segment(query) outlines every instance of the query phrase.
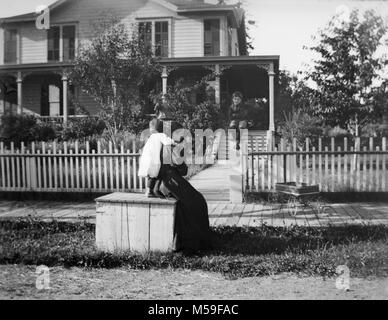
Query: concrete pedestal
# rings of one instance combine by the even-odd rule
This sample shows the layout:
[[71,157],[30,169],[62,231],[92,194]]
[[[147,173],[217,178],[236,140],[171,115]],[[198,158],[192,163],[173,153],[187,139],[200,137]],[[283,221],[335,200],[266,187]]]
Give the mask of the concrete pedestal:
[[101,250],[109,252],[126,251],[128,250],[140,253],[146,253],[151,251],[164,252],[171,252],[174,248],[174,229],[176,206],[176,200],[166,200],[154,198],[148,198],[143,194],[121,193],[115,193],[96,199],[97,214],[96,217],[96,245]]

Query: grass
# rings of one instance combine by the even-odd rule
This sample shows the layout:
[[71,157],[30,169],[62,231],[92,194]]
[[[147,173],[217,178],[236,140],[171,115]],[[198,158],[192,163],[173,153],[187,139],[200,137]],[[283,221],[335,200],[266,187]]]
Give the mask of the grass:
[[95,248],[95,225],[84,223],[71,224],[53,221],[49,223],[30,220],[21,220],[17,221],[0,221],[0,264],[15,264],[75,267],[112,268],[127,266],[136,269],[186,269],[219,272],[231,278],[271,275],[286,272],[309,275],[334,276],[338,265],[346,265],[350,268],[352,276],[366,277],[371,276],[388,276],[388,226],[355,226],[318,228],[292,227],[287,228],[263,226],[256,228],[223,227],[212,229],[212,233],[214,248],[208,251],[190,255],[183,253],[153,253],[145,255],[139,255],[128,252],[118,253],[104,253]]

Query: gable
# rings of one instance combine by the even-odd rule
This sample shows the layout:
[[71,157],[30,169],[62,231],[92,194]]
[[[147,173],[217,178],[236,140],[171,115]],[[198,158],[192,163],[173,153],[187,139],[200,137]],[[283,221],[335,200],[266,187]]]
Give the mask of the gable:
[[176,11],[175,9],[174,11],[174,6],[165,5],[164,1],[162,0],[148,0],[146,4],[133,15],[137,18],[149,18],[166,17],[177,16]]

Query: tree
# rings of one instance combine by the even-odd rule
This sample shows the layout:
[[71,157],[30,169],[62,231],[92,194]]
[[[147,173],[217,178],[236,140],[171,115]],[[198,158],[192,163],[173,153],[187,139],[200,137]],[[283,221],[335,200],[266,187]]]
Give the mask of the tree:
[[95,99],[102,108],[100,116],[104,121],[112,141],[116,142],[114,138],[117,133],[123,130],[136,133],[143,129],[146,120],[143,114],[143,104],[140,99],[139,88],[158,74],[160,74],[160,67],[150,48],[145,45],[138,33],[129,34],[127,25],[114,23],[109,25],[94,38],[89,45],[82,47],[75,61],[75,65],[72,74],[72,78],[75,84],[81,86],[82,90]]
[[348,19],[339,23],[338,16],[333,17],[326,28],[319,35],[319,44],[309,49],[317,53],[320,57],[315,63],[313,71],[309,73],[307,78],[313,81],[316,85],[312,102],[312,111],[326,120],[327,124],[334,126],[338,125],[344,128],[352,129],[355,135],[359,134],[360,125],[371,121],[378,114],[377,110],[381,107],[375,94],[379,92],[382,80],[381,73],[388,61],[383,56],[375,56],[383,42],[387,29],[383,19],[372,10],[367,11],[360,17],[359,10],[352,10],[349,15]]
[[277,106],[277,111],[275,115],[275,121],[279,123],[283,122],[290,114],[300,110],[305,113],[309,113],[310,109],[311,101],[314,94],[314,90],[309,87],[303,79],[300,79],[295,75],[285,70],[280,70],[279,75]]

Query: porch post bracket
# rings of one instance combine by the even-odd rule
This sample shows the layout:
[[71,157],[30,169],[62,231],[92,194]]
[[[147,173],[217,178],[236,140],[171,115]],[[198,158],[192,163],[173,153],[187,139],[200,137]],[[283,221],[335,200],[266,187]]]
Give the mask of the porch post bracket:
[[[260,63],[255,65],[260,69],[262,69],[266,71],[267,73],[271,72],[271,64],[269,63]],[[273,71],[273,68],[272,69]]]

